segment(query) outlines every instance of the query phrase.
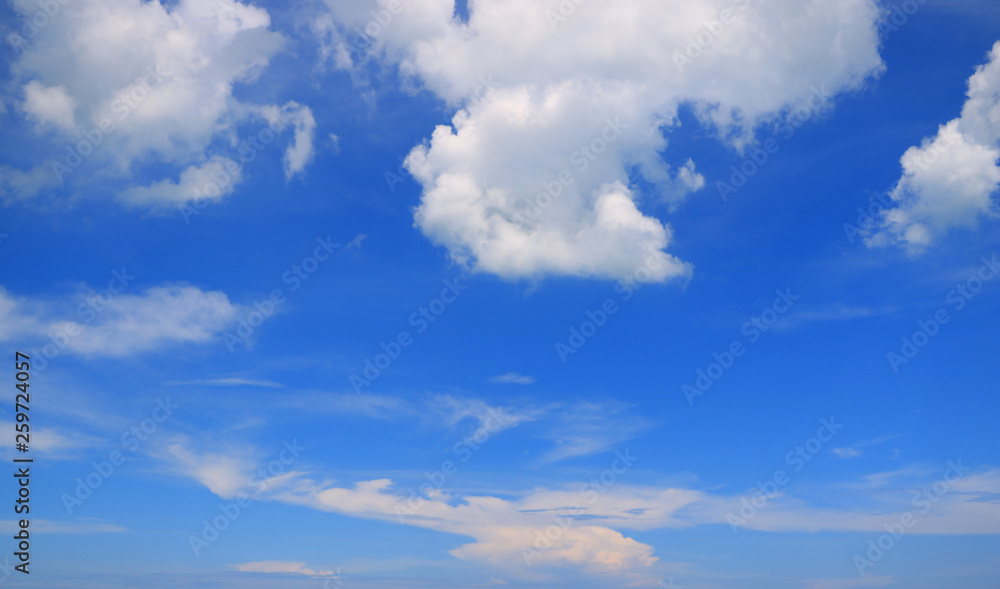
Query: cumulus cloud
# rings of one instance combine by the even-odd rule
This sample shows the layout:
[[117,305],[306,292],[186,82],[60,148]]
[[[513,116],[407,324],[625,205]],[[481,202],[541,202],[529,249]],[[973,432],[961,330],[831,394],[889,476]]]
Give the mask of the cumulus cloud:
[[242,178],[241,169],[238,163],[230,159],[216,156],[199,166],[194,164],[183,171],[177,183],[167,179],[157,182],[150,186],[139,186],[128,189],[121,195],[124,200],[134,205],[148,207],[182,204],[192,200],[219,200],[232,193]]
[[900,245],[913,254],[920,254],[951,229],[974,227],[984,216],[997,214],[996,194],[1000,184],[1000,67],[1000,41],[993,46],[986,64],[979,66],[968,82],[967,99],[960,117],[942,125],[935,136],[923,139],[921,145],[909,148],[900,159],[904,173],[890,194],[896,206],[884,212],[880,224],[865,241],[870,247]]
[[[301,173],[312,156],[315,123],[309,108],[290,101],[284,106],[244,104],[234,97],[236,86],[253,84],[285,42],[284,36],[270,30],[270,15],[262,8],[233,0],[170,2],[130,0],[83,0],[60,4],[60,12],[30,40],[11,64],[12,75],[23,84],[25,95],[21,110],[41,125],[64,131],[53,140],[52,158],[38,165],[62,183],[95,171],[96,166],[128,179],[140,165],[167,164],[181,170],[179,183],[164,179],[126,193],[126,201],[147,206],[169,205],[197,199],[188,184],[215,170],[220,162],[233,160],[217,154],[238,144],[239,126],[258,120],[262,109],[291,116],[274,123],[272,129],[294,128],[285,159],[286,176]],[[31,12],[37,7],[15,2],[15,10]],[[233,191],[231,186],[208,198],[219,199]]]
[[76,322],[56,323],[51,328],[58,332],[77,327],[79,334],[71,338],[68,349],[86,356],[124,356],[152,350],[173,343],[204,343],[216,337],[225,329],[236,322],[240,308],[230,302],[227,296],[220,291],[206,292],[191,286],[153,287],[139,295],[120,295],[114,299],[92,324],[81,324]]
[[25,97],[22,107],[26,112],[35,117],[41,122],[51,124],[67,130],[74,129],[74,116],[75,102],[67,93],[66,88],[61,86],[46,88],[37,81],[32,81],[25,85]]
[[[0,342],[15,339],[31,341],[66,352],[87,356],[121,357],[150,351],[170,345],[185,343],[206,343],[237,321],[241,307],[230,302],[225,293],[214,291],[207,292],[192,286],[162,286],[151,288],[138,294],[85,293],[66,301],[49,302],[14,296],[0,288]],[[66,312],[71,307],[76,313]]]
[[329,10],[320,28],[324,52],[337,67],[358,68],[373,60],[397,66],[408,85],[427,88],[458,110],[450,125],[439,126],[428,141],[411,151],[405,165],[424,188],[415,224],[459,263],[509,279],[555,275],[622,278],[655,260],[652,278],[659,281],[688,274],[691,267],[666,252],[672,238],[671,229],[652,212],[675,206],[706,182],[689,157],[665,161],[669,135],[679,129],[678,108],[690,104],[702,124],[714,129],[722,140],[739,150],[751,143],[755,127],[776,121],[824,87],[832,95],[856,88],[882,69],[876,25],[881,11],[874,0],[782,0],[765,3],[722,0],[694,3],[677,0],[602,0],[554,5],[526,0],[483,0],[470,4],[468,21],[456,20],[453,0],[403,1],[372,21],[373,3],[327,2]]

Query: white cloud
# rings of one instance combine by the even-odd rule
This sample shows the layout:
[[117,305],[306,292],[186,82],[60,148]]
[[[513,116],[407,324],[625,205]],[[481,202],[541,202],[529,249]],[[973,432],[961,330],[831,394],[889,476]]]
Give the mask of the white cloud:
[[833,448],[833,453],[839,458],[845,459],[854,458],[862,455],[862,450],[856,447],[843,447],[841,448]]
[[291,102],[280,109],[271,105],[260,110],[262,114],[272,127],[282,130],[290,124],[294,129],[294,135],[292,143],[287,149],[283,160],[286,178],[289,179],[295,175],[301,173],[314,156],[313,140],[315,132],[316,123],[310,108]]
[[480,444],[490,437],[510,428],[516,427],[522,423],[536,419],[540,416],[541,412],[530,408],[519,411],[504,407],[492,406],[481,400],[456,398],[448,395],[442,395],[434,398],[430,403],[430,409],[442,417],[450,428],[468,419],[474,420],[477,424],[475,431],[466,438]]
[[974,226],[985,216],[997,214],[996,192],[1000,185],[1000,68],[1000,41],[993,46],[987,63],[979,67],[968,83],[967,99],[960,117],[941,126],[936,136],[924,139],[920,146],[910,147],[901,158],[903,174],[891,193],[896,206],[883,213],[882,223],[866,241],[870,247],[901,244],[912,254],[920,254],[951,229]]
[[46,87],[34,80],[25,85],[25,99],[22,105],[24,111],[35,117],[43,123],[51,124],[66,130],[71,130],[74,126],[74,119],[75,101],[68,95],[65,86]]
[[536,381],[535,377],[522,375],[515,372],[509,372],[502,375],[495,376],[490,378],[489,382],[493,384],[512,384],[527,385],[534,384]]
[[[149,351],[173,344],[190,343],[204,343],[216,337],[237,320],[240,307],[231,303],[226,295],[219,291],[206,292],[191,286],[162,286],[148,289],[140,294],[120,294],[108,296],[108,291],[96,296],[88,292],[64,302],[45,302],[13,297],[0,287],[0,342],[16,338],[79,355],[120,357]],[[65,313],[67,307],[75,309],[76,315]],[[53,354],[45,352],[51,359]]]
[[[700,119],[734,147],[747,146],[755,127],[779,119],[825,86],[831,95],[857,88],[882,68],[876,24],[881,10],[874,0],[781,0],[766,3],[720,0],[695,3],[678,0],[591,0],[581,4],[565,2],[573,14],[558,16],[559,5],[528,0],[482,0],[470,4],[468,23],[455,20],[453,1],[402,2],[402,10],[364,34],[374,3],[328,2],[330,18],[319,28],[325,53],[341,68],[362,67],[370,57],[398,66],[407,84],[426,87],[458,110],[450,126],[438,126],[429,141],[411,151],[405,165],[423,186],[423,199],[416,213],[416,225],[461,264],[510,279],[556,275],[621,278],[655,259],[654,281],[689,274],[689,266],[664,253],[671,240],[671,229],[650,213],[659,201],[671,207],[705,184],[689,157],[666,163],[661,156],[678,124],[677,111],[682,104],[691,104]],[[637,178],[652,184],[654,195],[639,193]],[[695,37],[703,40],[689,59],[684,54]],[[364,52],[350,47],[359,41],[372,47]],[[728,25],[719,23],[725,8]]]
[[[44,427],[31,429],[31,450],[39,453],[49,460],[69,460],[78,459],[81,455],[83,450],[101,445],[103,440],[83,433],[67,430],[59,431],[53,428]],[[11,421],[0,421],[0,426],[10,431],[15,431],[15,423]],[[11,454],[14,448],[10,448]]]
[[[654,580],[652,567],[658,562],[652,546],[634,540],[624,532],[711,525],[728,525],[728,514],[739,513],[743,497],[713,494],[695,489],[628,485],[621,478],[631,465],[609,462],[608,479],[559,489],[536,488],[508,497],[460,494],[438,489],[413,507],[406,492],[388,479],[367,480],[345,485],[313,480],[301,472],[287,472],[277,484],[260,487],[256,499],[282,502],[355,517],[400,523],[471,538],[470,542],[449,551],[453,556],[505,570],[505,575],[523,578],[536,573],[538,567],[572,567],[591,574],[611,574],[634,580]],[[928,511],[915,501],[915,491],[936,487],[923,476],[869,497],[865,496],[862,507],[854,490],[831,501],[825,498],[813,504],[783,494],[772,498],[747,521],[745,528],[771,532],[809,532],[824,531],[884,533],[884,526],[909,510],[919,522],[908,531],[913,534],[959,535],[1000,533],[1000,469],[961,473],[949,479],[946,492],[935,492],[935,502],[926,501]],[[242,465],[244,452],[229,458],[186,448],[183,443],[171,452],[192,467],[185,472],[225,498],[239,491],[253,464]],[[300,563],[259,566],[277,572],[298,572]],[[548,534],[548,541],[536,544],[540,534]],[[525,559],[526,549],[532,557],[530,566]]]
[[214,338],[237,320],[239,307],[232,304],[224,293],[217,291],[205,292],[192,286],[153,287],[139,295],[118,295],[93,324],[58,323],[51,327],[59,332],[74,324],[79,328],[80,334],[70,339],[69,350],[88,356],[124,356],[147,351],[169,344],[182,343],[204,343]]
[[215,156],[201,166],[193,165],[184,170],[181,174],[178,183],[165,179],[148,186],[130,188],[121,195],[124,200],[134,205],[146,207],[169,206],[180,206],[193,200],[219,200],[232,193],[242,178],[242,172],[239,164],[231,159]]
[[[88,518],[81,518],[65,521],[43,520],[32,520],[31,527],[32,531],[42,534],[78,534],[87,535],[107,533],[119,533],[127,530],[123,527],[103,522],[99,520]],[[12,533],[18,530],[18,520],[0,520],[0,530]]]
[[206,379],[176,382],[167,383],[176,386],[198,385],[205,386],[246,386],[270,388],[284,388],[284,385],[276,382],[231,377],[227,378]]
[[632,406],[622,403],[590,403],[584,402],[571,406],[559,408],[557,422],[545,436],[555,442],[555,447],[541,456],[540,463],[544,465],[562,460],[580,457],[607,450],[634,438],[649,427],[648,421],[627,412]]
[[230,448],[225,451],[216,452],[198,451],[192,449],[190,441],[182,436],[169,441],[160,454],[169,463],[174,472],[194,479],[220,497],[231,498],[249,488],[249,474],[256,463],[251,451],[245,450],[234,450]]
[[[136,167],[153,163],[175,166],[182,177],[178,184],[165,179],[127,193],[135,204],[154,205],[193,199],[189,186],[223,158],[213,151],[236,151],[240,124],[253,121],[265,107],[274,111],[291,110],[294,133],[285,158],[286,175],[300,173],[311,158],[315,123],[309,108],[292,102],[283,106],[242,104],[234,95],[237,85],[252,85],[286,41],[283,36],[270,30],[271,16],[262,8],[232,0],[205,1],[189,0],[167,3],[132,0],[80,0],[60,5],[60,13],[38,32],[11,65],[12,76],[24,84],[26,97],[22,108],[34,118],[57,126],[66,132],[53,143],[52,159],[40,165],[53,177],[72,180],[81,175],[112,172],[129,179]],[[15,8],[30,15],[38,7],[17,3]],[[97,147],[78,147],[83,138]],[[233,191],[230,185],[221,196]]]
[[306,563],[302,562],[274,561],[261,561],[232,565],[237,571],[244,572],[260,573],[283,574],[296,574],[310,576],[329,576],[335,573],[332,571],[317,571],[307,568]]

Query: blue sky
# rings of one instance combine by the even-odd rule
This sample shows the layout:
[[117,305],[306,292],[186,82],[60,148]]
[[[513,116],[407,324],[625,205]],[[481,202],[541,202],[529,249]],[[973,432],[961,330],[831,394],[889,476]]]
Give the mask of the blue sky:
[[[32,573],[15,572],[13,548],[0,556],[0,579],[16,587],[413,587],[992,588],[1000,582],[1000,468],[996,369],[1000,347],[998,192],[1000,177],[1000,15],[989,1],[877,3],[872,0],[551,3],[528,0],[393,2],[214,3],[82,0],[44,7],[18,0],[3,6],[0,185],[0,347],[32,356]],[[7,435],[14,437],[12,402],[0,416]]]

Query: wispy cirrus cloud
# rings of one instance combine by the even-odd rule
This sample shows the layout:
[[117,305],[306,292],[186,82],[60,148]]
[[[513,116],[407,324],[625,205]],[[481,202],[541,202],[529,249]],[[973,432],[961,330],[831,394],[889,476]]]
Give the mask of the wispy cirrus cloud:
[[67,352],[87,357],[123,357],[151,351],[172,345],[188,343],[205,343],[219,336],[224,330],[237,321],[241,307],[231,302],[225,293],[218,291],[205,291],[193,286],[170,285],[150,288],[138,294],[86,291],[60,301],[44,301],[14,296],[0,288],[0,342],[15,339],[58,350],[52,354]]
[[240,572],[275,574],[291,574],[318,577],[328,577],[334,575],[334,571],[324,570],[319,571],[308,568],[306,563],[302,562],[276,561],[259,561],[232,565],[232,568]]
[[[257,496],[261,499],[297,505],[354,517],[409,525],[467,537],[473,540],[450,551],[451,556],[504,570],[505,577],[528,578],[536,571],[532,567],[567,569],[612,575],[619,579],[648,582],[654,578],[656,558],[653,547],[629,537],[627,532],[728,524],[727,516],[740,509],[742,496],[730,496],[693,488],[640,486],[621,481],[599,487],[567,484],[562,488],[535,488],[508,496],[463,494],[440,490],[424,500],[419,511],[400,522],[396,510],[406,491],[387,478],[336,484],[299,472]],[[891,514],[913,510],[913,492],[930,484],[925,476],[879,493],[864,508],[849,500],[857,494],[838,495],[838,487],[830,488],[831,496],[812,502],[785,494],[773,498],[744,527],[765,532],[881,532]],[[933,516],[920,514],[920,524],[909,531],[915,534],[947,535],[1000,534],[1000,502],[982,499],[995,496],[1000,489],[1000,468],[959,472],[933,506]],[[554,520],[567,522],[530,565],[524,560],[523,548],[534,546],[537,532],[553,525]],[[816,587],[838,587],[837,580],[815,580]],[[276,566],[283,571],[298,567],[299,563]],[[199,450],[187,449],[197,461]]]
[[512,384],[527,385],[534,384],[536,381],[535,377],[523,375],[515,372],[510,372],[496,376],[490,378],[488,382],[492,384]]
[[241,386],[271,388],[283,388],[286,386],[276,382],[233,377],[224,378],[204,379],[184,381],[173,381],[166,384],[173,386],[208,386],[231,387]]

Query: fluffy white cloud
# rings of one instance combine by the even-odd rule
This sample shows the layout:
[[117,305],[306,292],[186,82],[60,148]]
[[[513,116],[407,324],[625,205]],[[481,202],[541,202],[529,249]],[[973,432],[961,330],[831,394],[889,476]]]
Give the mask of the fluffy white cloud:
[[261,109],[261,114],[268,122],[271,127],[281,130],[291,125],[294,129],[293,141],[287,149],[283,160],[286,180],[303,171],[307,164],[311,162],[314,155],[313,141],[316,124],[315,120],[310,109],[294,102],[290,102],[281,108],[270,106]]
[[[315,29],[322,34],[324,53],[340,67],[355,67],[370,58],[397,65],[409,84],[425,86],[459,110],[450,125],[437,127],[428,143],[413,149],[406,166],[424,187],[423,198],[416,214],[416,225],[460,263],[507,278],[565,275],[622,278],[655,259],[654,281],[687,274],[690,267],[666,253],[672,232],[650,212],[658,201],[673,206],[705,183],[692,160],[663,161],[668,136],[678,128],[678,107],[687,104],[728,143],[740,149],[751,141],[754,127],[780,118],[825,87],[831,96],[857,87],[882,68],[877,30],[879,8],[874,0],[778,0],[766,3],[720,0],[696,3],[678,0],[590,0],[584,3],[550,3],[531,0],[482,0],[470,4],[468,23],[456,20],[452,0],[349,3],[328,0],[328,19]],[[653,195],[638,192],[640,178],[653,187]]]
[[57,126],[67,130],[74,129],[74,118],[75,102],[67,93],[65,87],[61,86],[46,88],[36,81],[32,81],[25,85],[25,97],[22,107],[26,112],[36,117],[39,121]]
[[882,214],[881,224],[865,242],[870,246],[901,245],[914,255],[923,252],[937,239],[953,228],[973,227],[984,215],[997,215],[995,194],[1000,186],[1000,70],[1000,41],[992,49],[987,63],[979,67],[968,83],[968,97],[960,117],[942,126],[934,137],[926,138],[921,145],[909,148],[901,158],[903,174],[890,195],[897,205]]
[[[241,308],[230,302],[225,294],[218,291],[206,292],[192,286],[164,286],[151,288],[139,294],[88,293],[65,302],[51,303],[15,297],[0,288],[0,342],[16,338],[46,346],[42,350],[47,357],[66,352],[89,356],[121,357],[149,351],[173,344],[207,342],[235,323]],[[75,308],[76,314],[67,313],[68,308]],[[49,348],[59,350],[49,353]]]
[[[214,167],[222,157],[212,153],[220,143],[238,144],[239,125],[261,119],[261,110],[290,115],[290,120],[276,119],[271,128],[281,130],[290,124],[295,130],[285,157],[286,175],[300,174],[313,155],[312,137],[316,125],[308,108],[291,102],[284,106],[243,104],[233,96],[236,85],[253,83],[286,41],[280,34],[269,30],[271,16],[262,8],[232,0],[199,1],[81,0],[63,4],[58,14],[30,40],[11,66],[14,77],[24,81],[25,95],[23,110],[34,118],[61,128],[66,133],[55,141],[53,159],[42,165],[62,182],[85,173],[78,170],[99,165],[126,177],[140,164],[167,163],[183,169],[178,185],[166,180],[125,194],[130,202],[147,205],[169,205],[196,199],[184,183]],[[18,10],[33,12],[37,7],[17,4]]]
[[215,156],[201,166],[193,165],[182,172],[177,183],[165,179],[148,186],[133,187],[127,190],[121,195],[122,199],[134,205],[148,207],[177,205],[193,200],[219,200],[232,193],[242,178],[242,172],[238,163],[230,159]]

